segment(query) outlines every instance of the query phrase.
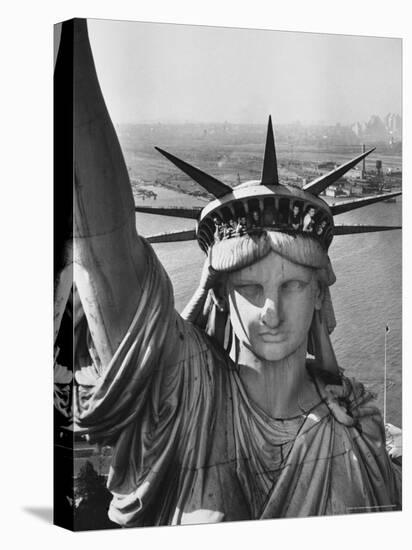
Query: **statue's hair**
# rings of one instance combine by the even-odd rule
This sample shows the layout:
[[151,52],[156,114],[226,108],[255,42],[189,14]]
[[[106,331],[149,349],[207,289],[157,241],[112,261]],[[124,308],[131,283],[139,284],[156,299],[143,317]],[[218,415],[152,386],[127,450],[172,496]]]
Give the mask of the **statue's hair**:
[[230,273],[251,265],[265,257],[272,251],[292,262],[316,270],[320,281],[328,286],[335,282],[335,278],[328,255],[319,242],[308,235],[295,235],[273,231],[262,230],[261,232],[223,240],[215,244],[210,251],[210,264],[213,269],[218,272]]

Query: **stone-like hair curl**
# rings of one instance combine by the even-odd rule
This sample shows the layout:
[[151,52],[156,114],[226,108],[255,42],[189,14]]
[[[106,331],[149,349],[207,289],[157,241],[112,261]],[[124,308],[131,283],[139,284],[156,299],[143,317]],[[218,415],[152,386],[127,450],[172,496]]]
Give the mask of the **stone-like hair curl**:
[[327,253],[318,241],[302,234],[294,235],[275,231],[263,230],[258,233],[221,241],[215,244],[211,249],[209,253],[210,266],[217,272],[229,273],[251,265],[268,255],[272,251],[290,261],[299,265],[317,270],[320,282],[327,286],[332,285],[336,279]]

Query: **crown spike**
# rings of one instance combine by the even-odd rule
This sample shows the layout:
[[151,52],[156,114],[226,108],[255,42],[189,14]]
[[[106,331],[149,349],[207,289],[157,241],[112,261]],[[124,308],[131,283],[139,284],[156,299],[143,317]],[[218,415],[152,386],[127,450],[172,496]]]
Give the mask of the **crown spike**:
[[332,171],[322,176],[303,186],[303,190],[309,192],[314,195],[318,195],[327,187],[336,181],[352,168],[363,159],[375,150],[377,148],[373,148],[368,151],[363,153]]
[[151,243],[175,242],[192,240],[196,240],[196,231],[193,229],[189,230],[185,230],[176,232],[165,233],[152,236],[146,238],[147,241]]
[[394,230],[403,228],[400,226],[385,226],[363,225],[335,225],[333,230],[334,236],[365,233],[373,232]]
[[383,194],[366,197],[347,201],[343,201],[333,205],[332,204],[330,208],[333,215],[337,215],[357,209],[369,205],[395,197],[402,194],[400,190],[398,192],[394,192]]
[[219,198],[227,194],[232,192],[232,188],[226,185],[215,178],[169,153],[157,147],[154,148],[158,151],[182,171],[199,184],[210,193],[217,198]]
[[261,185],[279,185],[276,154],[274,136],[271,116],[269,116],[266,141],[265,151],[264,156],[264,160],[262,172]]
[[202,209],[201,207],[192,209],[188,208],[178,207],[173,208],[167,207],[163,208],[159,207],[151,207],[135,206],[135,211],[138,212],[175,217],[178,217],[188,219],[198,219],[199,216]]

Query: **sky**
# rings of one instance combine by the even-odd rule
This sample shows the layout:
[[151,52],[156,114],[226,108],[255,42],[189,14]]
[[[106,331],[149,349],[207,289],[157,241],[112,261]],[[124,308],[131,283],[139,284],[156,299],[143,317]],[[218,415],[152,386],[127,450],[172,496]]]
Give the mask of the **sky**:
[[344,124],[368,120],[371,115],[383,116],[390,112],[401,113],[401,91],[402,43],[400,39],[274,31],[99,20],[88,19],[90,40],[100,83],[112,120],[116,123],[159,122],[167,123],[200,122],[264,123],[270,113],[277,124],[296,122],[333,124],[338,122]]

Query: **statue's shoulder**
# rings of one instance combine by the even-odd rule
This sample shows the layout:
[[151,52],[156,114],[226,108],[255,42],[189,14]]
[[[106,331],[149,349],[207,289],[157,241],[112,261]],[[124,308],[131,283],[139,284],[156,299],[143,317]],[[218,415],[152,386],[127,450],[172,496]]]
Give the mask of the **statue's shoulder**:
[[176,314],[174,340],[177,344],[178,351],[177,358],[178,362],[182,362],[191,369],[201,369],[211,375],[217,370],[225,369],[230,362],[227,352],[210,336],[204,330],[188,320],[183,319],[180,315]]

